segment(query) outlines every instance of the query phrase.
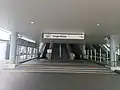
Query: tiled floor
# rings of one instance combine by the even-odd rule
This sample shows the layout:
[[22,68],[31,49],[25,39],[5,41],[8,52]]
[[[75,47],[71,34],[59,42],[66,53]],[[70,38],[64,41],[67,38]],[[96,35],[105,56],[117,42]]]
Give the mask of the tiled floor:
[[[120,80],[120,76],[117,74],[96,74],[88,73],[84,74],[72,73],[56,73],[48,72],[50,73],[38,72],[16,72],[4,71],[0,71],[0,90],[120,90],[120,84],[119,86]],[[33,61],[31,61],[31,65],[32,64],[36,62],[37,62],[41,63],[37,60]],[[64,66],[72,64],[73,63],[67,63],[62,66]],[[57,63],[61,65],[62,67],[61,63]],[[25,64],[28,65],[28,63]],[[80,62],[79,64],[81,65]],[[90,64],[93,65],[95,64]],[[29,63],[30,65],[30,62]]]
[[120,80],[120,76],[118,75],[111,75],[87,74],[67,74],[45,73],[30,73],[12,72],[1,72],[0,77],[1,77],[0,82],[0,90],[120,90],[120,84],[119,86]]

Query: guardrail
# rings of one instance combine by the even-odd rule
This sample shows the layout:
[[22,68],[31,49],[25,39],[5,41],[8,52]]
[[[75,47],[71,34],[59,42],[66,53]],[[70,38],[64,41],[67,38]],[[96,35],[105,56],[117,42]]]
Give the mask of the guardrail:
[[99,50],[99,54],[96,50],[95,48],[94,50],[90,49],[92,50],[87,50],[86,56],[88,60],[94,61],[94,62],[106,65],[110,65],[110,63],[109,52],[107,51],[106,53],[102,53],[102,49]]

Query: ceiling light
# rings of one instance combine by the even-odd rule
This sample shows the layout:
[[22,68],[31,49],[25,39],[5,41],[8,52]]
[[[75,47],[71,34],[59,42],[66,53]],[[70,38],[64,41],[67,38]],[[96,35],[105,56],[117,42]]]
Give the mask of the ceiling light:
[[97,24],[97,26],[100,26],[100,24]]
[[36,23],[32,21],[29,23],[33,24]]

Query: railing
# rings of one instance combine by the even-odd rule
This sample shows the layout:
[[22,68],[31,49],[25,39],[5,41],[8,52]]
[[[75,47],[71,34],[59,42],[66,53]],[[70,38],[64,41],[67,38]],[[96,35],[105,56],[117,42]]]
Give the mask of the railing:
[[102,53],[102,48],[101,50],[100,48],[98,53],[95,48],[94,50],[90,49],[88,49],[90,50],[87,50],[86,56],[88,60],[95,61],[93,62],[99,63],[105,65],[110,65],[110,63],[109,52],[107,50],[106,53]]

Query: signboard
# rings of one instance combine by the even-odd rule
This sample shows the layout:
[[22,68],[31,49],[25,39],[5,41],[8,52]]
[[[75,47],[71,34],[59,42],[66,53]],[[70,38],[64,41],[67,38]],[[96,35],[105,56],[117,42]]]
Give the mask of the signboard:
[[52,33],[45,34],[44,32],[43,37],[45,39],[84,39],[84,34],[56,34],[58,33],[54,34],[50,34]]

